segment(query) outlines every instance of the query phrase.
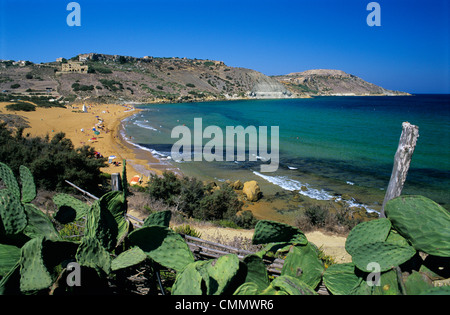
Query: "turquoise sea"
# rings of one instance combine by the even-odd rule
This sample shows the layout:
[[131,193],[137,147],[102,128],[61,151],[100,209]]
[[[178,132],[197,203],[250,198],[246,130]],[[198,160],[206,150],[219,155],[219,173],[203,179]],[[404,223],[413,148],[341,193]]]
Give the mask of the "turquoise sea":
[[[371,211],[379,211],[390,177],[394,158],[402,128],[402,122],[407,121],[419,127],[419,137],[404,189],[402,194],[420,194],[431,198],[450,210],[450,95],[415,95],[411,96],[361,97],[319,97],[308,99],[252,100],[153,105],[138,105],[142,111],[124,120],[122,134],[140,150],[148,150],[171,168],[179,170],[186,175],[219,181],[242,179],[241,181],[255,179],[260,183],[263,193],[269,195],[281,190],[299,190],[301,194],[318,200],[339,199],[344,195],[350,205],[360,205]],[[225,136],[227,126],[268,126],[279,126],[279,167],[276,172],[260,173],[260,164],[265,162],[259,159],[255,162],[246,161],[212,162],[203,161],[177,162],[170,158],[172,145],[180,138],[171,138],[172,129],[176,126],[186,126],[194,133],[194,118],[202,118],[203,129],[211,125],[219,127]],[[210,141],[206,138],[203,143]]]

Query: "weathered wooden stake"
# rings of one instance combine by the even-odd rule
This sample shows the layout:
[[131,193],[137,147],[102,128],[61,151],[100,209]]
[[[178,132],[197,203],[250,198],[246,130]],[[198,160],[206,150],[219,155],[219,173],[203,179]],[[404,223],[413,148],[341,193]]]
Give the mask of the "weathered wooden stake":
[[394,163],[389,184],[385,196],[380,214],[380,217],[385,217],[385,213],[384,209],[387,202],[396,197],[400,196],[406,179],[412,157],[419,135],[418,126],[413,125],[408,122],[403,122],[402,127],[402,132],[394,159]]
[[121,181],[120,174],[118,173],[114,173],[112,174],[111,175],[111,187],[112,191],[117,191],[121,190]]

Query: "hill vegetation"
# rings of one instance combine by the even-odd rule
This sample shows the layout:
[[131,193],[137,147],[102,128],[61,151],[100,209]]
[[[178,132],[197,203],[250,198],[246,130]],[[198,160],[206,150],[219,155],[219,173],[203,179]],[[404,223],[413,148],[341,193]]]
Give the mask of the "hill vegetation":
[[[181,58],[133,57],[91,53],[78,55],[63,61],[35,64],[30,62],[19,65],[11,61],[0,61],[0,90],[4,99],[8,100],[29,97],[43,96],[56,104],[62,104],[87,100],[94,102],[112,103],[135,102],[149,103],[154,102],[183,102],[240,99],[309,97],[319,95],[398,95],[402,92],[390,91],[338,70],[313,70],[281,76],[270,77],[254,70],[228,66],[220,61]],[[62,65],[67,62],[81,62],[89,67],[86,73],[62,72]]]

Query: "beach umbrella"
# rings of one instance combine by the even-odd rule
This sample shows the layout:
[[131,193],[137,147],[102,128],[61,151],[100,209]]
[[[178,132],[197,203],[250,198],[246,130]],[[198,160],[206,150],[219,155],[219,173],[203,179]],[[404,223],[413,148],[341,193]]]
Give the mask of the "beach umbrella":
[[101,133],[97,131],[94,132],[95,135],[99,135]]

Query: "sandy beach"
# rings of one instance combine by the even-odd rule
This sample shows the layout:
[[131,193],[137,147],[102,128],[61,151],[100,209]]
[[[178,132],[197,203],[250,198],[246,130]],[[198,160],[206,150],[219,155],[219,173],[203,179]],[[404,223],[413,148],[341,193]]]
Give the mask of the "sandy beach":
[[[0,102],[0,113],[18,115],[24,117],[30,127],[24,130],[24,135],[39,136],[44,138],[48,134],[50,138],[55,134],[59,132],[64,132],[67,138],[70,139],[75,147],[80,147],[84,145],[91,146],[104,157],[116,156],[115,161],[121,164],[117,166],[111,163],[106,167],[100,170],[105,173],[121,173],[122,169],[121,163],[124,158],[127,162],[127,175],[129,180],[136,175],[140,175],[144,181],[148,180],[148,173],[161,174],[163,170],[153,167],[159,162],[150,153],[144,152],[140,153],[138,157],[133,147],[129,144],[121,139],[121,135],[119,134],[121,121],[140,110],[128,105],[106,104],[86,104],[87,112],[82,112],[83,104],[72,105],[65,108],[53,107],[55,108],[44,108],[36,107],[36,111],[27,112],[23,111],[11,111],[4,108],[11,102]],[[93,128],[100,133],[97,136]],[[152,168],[148,165],[152,162]]]
[[[73,105],[66,108],[42,108],[36,107],[36,111],[29,112],[21,111],[11,111],[4,108],[11,102],[0,102],[0,113],[18,115],[24,117],[30,127],[24,130],[24,135],[45,137],[47,135],[51,136],[59,132],[64,132],[67,138],[71,140],[75,147],[80,147],[84,145],[90,145],[105,157],[113,155],[117,158],[113,160],[121,163],[124,158],[127,162],[127,176],[129,181],[135,174],[143,177],[143,184],[147,180],[150,173],[161,175],[167,166],[161,163],[148,152],[137,149],[122,139],[120,132],[121,121],[139,111],[132,106],[112,104],[86,104],[88,112],[82,112],[83,104]],[[318,246],[322,246],[325,253],[334,257],[340,262],[344,262],[350,259],[344,248],[345,242],[345,237],[325,234],[321,232],[307,233],[308,238]],[[253,230],[236,230],[228,228],[224,228],[197,226],[205,239],[217,239],[218,235],[224,238],[232,239],[236,237],[252,238]],[[246,203],[243,210],[251,210],[257,219],[265,219],[281,221],[285,221],[287,217],[270,210],[275,206],[270,202],[259,201],[255,203]],[[122,165],[116,166],[108,163],[108,166],[100,170],[109,174],[122,172]],[[98,136],[94,133],[93,127],[99,132]]]

